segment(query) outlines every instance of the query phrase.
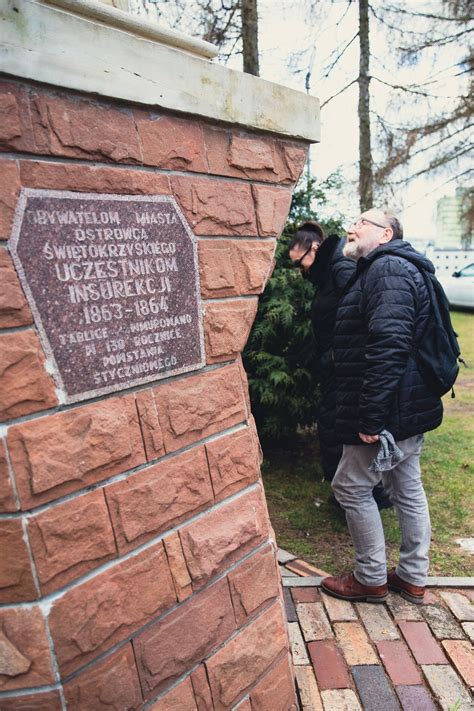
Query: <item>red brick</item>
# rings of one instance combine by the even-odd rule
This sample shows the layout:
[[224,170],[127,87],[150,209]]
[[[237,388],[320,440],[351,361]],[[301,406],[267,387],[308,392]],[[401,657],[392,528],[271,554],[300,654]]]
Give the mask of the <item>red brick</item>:
[[62,711],[63,708],[59,692],[58,691],[42,692],[1,699],[1,707],[2,711]]
[[0,159],[0,240],[5,240],[9,238],[11,230],[15,208],[20,189],[20,182],[18,166],[16,162],[12,160]]
[[166,451],[171,452],[244,421],[246,417],[246,411],[240,371],[237,365],[231,365],[221,369],[182,379],[158,386],[153,391],[157,406],[165,444]]
[[304,638],[306,642],[331,638],[334,636],[328,619],[325,612],[323,604],[320,602],[315,603],[302,603],[298,604],[297,611],[300,624],[303,632]]
[[330,574],[316,567],[305,561],[300,559],[289,561],[289,562],[285,564],[285,567],[303,577],[314,576],[320,576],[324,577]]
[[14,496],[12,483],[10,477],[5,446],[4,441],[0,439],[0,512],[12,512],[18,509]]
[[408,644],[413,655],[418,664],[446,664],[447,661],[445,656],[429,629],[428,625],[424,622],[400,621],[399,627]]
[[445,640],[442,643],[445,650],[459,673],[469,687],[474,687],[474,654],[472,644],[465,640]]
[[49,509],[29,519],[28,523],[31,546],[43,594],[51,592],[116,556],[116,546],[103,490],[97,490]]
[[282,231],[286,221],[290,207],[292,194],[290,190],[285,188],[281,188],[269,187],[261,185],[254,185],[252,189],[254,194],[256,207],[257,216],[258,234],[262,237],[279,237]]
[[8,328],[28,325],[32,323],[32,315],[23,293],[11,259],[7,251],[0,248],[0,328]]
[[338,642],[343,652],[347,664],[350,666],[366,664],[366,665],[379,664],[378,658],[374,650],[370,644],[363,626],[357,622],[340,622],[334,624],[334,631]]
[[354,606],[348,601],[332,597],[321,592],[321,597],[327,612],[329,618],[332,623],[340,621],[358,621],[357,615]]
[[137,555],[120,562],[85,582],[69,590],[59,599],[54,602],[49,618],[51,632],[60,669],[63,676],[77,669],[128,636],[172,606],[177,601],[162,542]]
[[286,654],[264,677],[255,687],[251,692],[250,696],[252,711],[267,711],[270,709],[273,711],[298,711],[298,707],[292,670],[288,656]]
[[196,701],[193,694],[193,690],[191,682],[189,678],[187,678],[176,687],[167,693],[150,706],[148,707],[149,711],[197,711],[199,707],[196,705]]
[[191,680],[194,692],[195,700],[197,708],[197,711],[208,711],[214,709],[213,705],[211,692],[206,672],[204,665],[200,665],[191,675]]
[[201,593],[193,596],[164,618],[133,639],[133,644],[145,698],[155,695],[169,686],[187,671],[200,662],[227,639],[235,629],[234,615],[228,587],[226,580],[221,580]]
[[170,180],[173,192],[177,198],[194,233],[200,235],[230,235],[257,236],[257,229],[254,206],[250,185],[215,179],[204,179],[172,176]]
[[204,297],[212,298],[262,293],[274,266],[274,253],[275,245],[273,241],[249,240],[199,240],[199,252],[201,283],[201,292]]
[[131,644],[127,644],[126,646],[90,668],[64,685],[64,690],[68,711],[122,711],[126,709],[130,711],[140,708],[143,702],[136,665]]
[[39,152],[53,155],[134,163],[141,163],[141,153],[133,116],[131,110],[119,108],[109,103],[101,102],[64,95],[54,95],[43,90],[31,92],[31,106],[34,136]]
[[230,503],[211,512],[180,530],[180,536],[187,564],[195,589],[201,586],[220,571],[226,568],[264,541],[269,536],[269,523],[261,491],[257,490],[249,493]]
[[233,706],[237,700],[247,692],[278,657],[286,651],[288,642],[286,629],[280,604],[276,603],[268,610],[254,620],[251,624],[247,626],[234,638],[205,662],[214,703],[216,711],[222,711]]
[[205,308],[205,326],[206,363],[214,363],[229,360],[236,357],[244,348],[256,315],[258,304],[257,298],[253,299],[238,300],[213,303],[207,302]]
[[277,575],[274,550],[270,546],[256,553],[249,559],[242,563],[228,575],[234,609],[238,626],[242,625],[248,617],[256,612],[265,604],[279,595],[279,581]]
[[422,678],[420,672],[409,653],[405,645],[402,641],[395,640],[393,641],[380,641],[376,643],[377,648],[383,663],[394,685],[416,685],[422,683]]
[[310,655],[317,681],[320,690],[329,689],[350,688],[351,685],[346,665],[342,656],[334,640],[323,640],[308,643],[308,651]]
[[161,457],[165,454],[163,436],[160,425],[155,401],[150,390],[145,390],[136,393],[136,402],[143,439],[147,458],[148,461]]
[[165,538],[163,541],[165,548],[178,599],[180,601],[184,600],[192,594],[192,588],[191,581],[182,549],[181,543],[178,533],[173,533]]
[[36,148],[34,141],[29,110],[28,90],[27,86],[18,82],[14,82],[0,81],[0,144],[3,150],[12,149],[19,151],[30,152],[35,152]]
[[288,169],[289,175],[294,184],[296,183],[301,175],[308,155],[308,146],[300,144],[279,141],[280,147],[282,150],[285,162]]
[[203,447],[198,447],[173,458],[151,466],[121,481],[106,486],[106,496],[120,552],[128,551],[209,506],[214,501],[206,456]]
[[71,163],[57,163],[46,161],[21,160],[19,164],[22,186],[36,188],[69,190],[89,192],[149,195],[171,193],[167,175],[155,173],[149,171],[131,170],[126,168],[82,165]]
[[434,702],[426,688],[423,686],[405,686],[401,685],[396,687],[396,691],[401,703],[403,711],[412,711],[416,709],[416,711],[437,711],[438,707]]
[[113,398],[11,427],[8,432],[8,444],[22,506],[26,508],[49,501],[143,463],[145,459],[141,434],[133,395]]
[[172,170],[184,170],[208,173],[202,129],[198,121],[164,115],[160,116],[143,110],[136,110],[134,114],[139,137],[141,142],[143,160],[145,164]]
[[216,502],[221,500],[252,483],[258,479],[260,469],[257,443],[250,429],[245,429],[209,442],[205,444]]
[[301,603],[320,602],[321,598],[320,594],[317,588],[309,587],[295,587],[291,588],[291,592],[293,599],[295,603]]
[[0,603],[10,603],[37,599],[37,593],[33,578],[29,556],[23,534],[22,522],[18,519],[0,520],[0,549],[3,553],[0,557]]
[[8,420],[55,406],[58,402],[52,379],[46,372],[44,358],[40,343],[35,333],[29,330],[4,335],[0,336],[0,420]]
[[444,590],[440,592],[443,599],[448,605],[451,611],[459,621],[474,621],[474,605],[467,596],[463,593],[455,591]]
[[2,666],[5,672],[0,675],[0,691],[20,689],[51,684],[55,681],[47,636],[43,616],[37,607],[23,607],[16,609],[0,609],[0,644],[2,648]]

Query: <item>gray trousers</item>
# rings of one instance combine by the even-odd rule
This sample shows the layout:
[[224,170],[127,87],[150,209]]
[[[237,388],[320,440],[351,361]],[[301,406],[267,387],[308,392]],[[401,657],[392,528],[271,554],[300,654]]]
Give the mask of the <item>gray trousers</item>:
[[[368,470],[379,448],[379,443],[360,446],[344,445],[342,457],[332,483],[332,487],[336,498],[345,511],[348,526],[356,553],[355,577],[362,584],[376,586],[386,584],[387,570],[384,533],[381,518],[371,490],[379,481],[381,475]],[[398,517],[401,533],[400,555],[397,573],[403,580],[414,585],[425,586],[429,564],[428,554],[431,534],[429,510],[422,482],[419,461],[423,443],[423,434],[396,442],[404,454],[403,459],[391,470],[382,474],[383,485],[388,492]]]

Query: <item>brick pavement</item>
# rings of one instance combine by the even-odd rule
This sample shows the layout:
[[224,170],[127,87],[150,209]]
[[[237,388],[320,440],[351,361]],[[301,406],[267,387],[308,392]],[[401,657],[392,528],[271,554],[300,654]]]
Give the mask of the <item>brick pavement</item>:
[[391,592],[385,604],[352,603],[329,597],[319,589],[319,582],[327,573],[280,550],[279,559],[284,589],[296,681],[301,711],[450,711],[465,711],[474,709],[474,656],[472,643],[474,622],[474,578],[462,581],[462,587],[452,588],[451,581],[431,579],[434,585],[425,596],[425,603],[419,607]]

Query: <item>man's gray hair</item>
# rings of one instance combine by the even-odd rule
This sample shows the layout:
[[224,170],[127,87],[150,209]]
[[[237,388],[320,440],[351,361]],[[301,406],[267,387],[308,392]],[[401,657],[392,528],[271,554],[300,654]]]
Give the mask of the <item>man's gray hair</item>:
[[393,213],[388,211],[384,211],[385,217],[393,233],[392,239],[391,241],[398,239],[403,239],[403,228],[401,223],[397,217]]

